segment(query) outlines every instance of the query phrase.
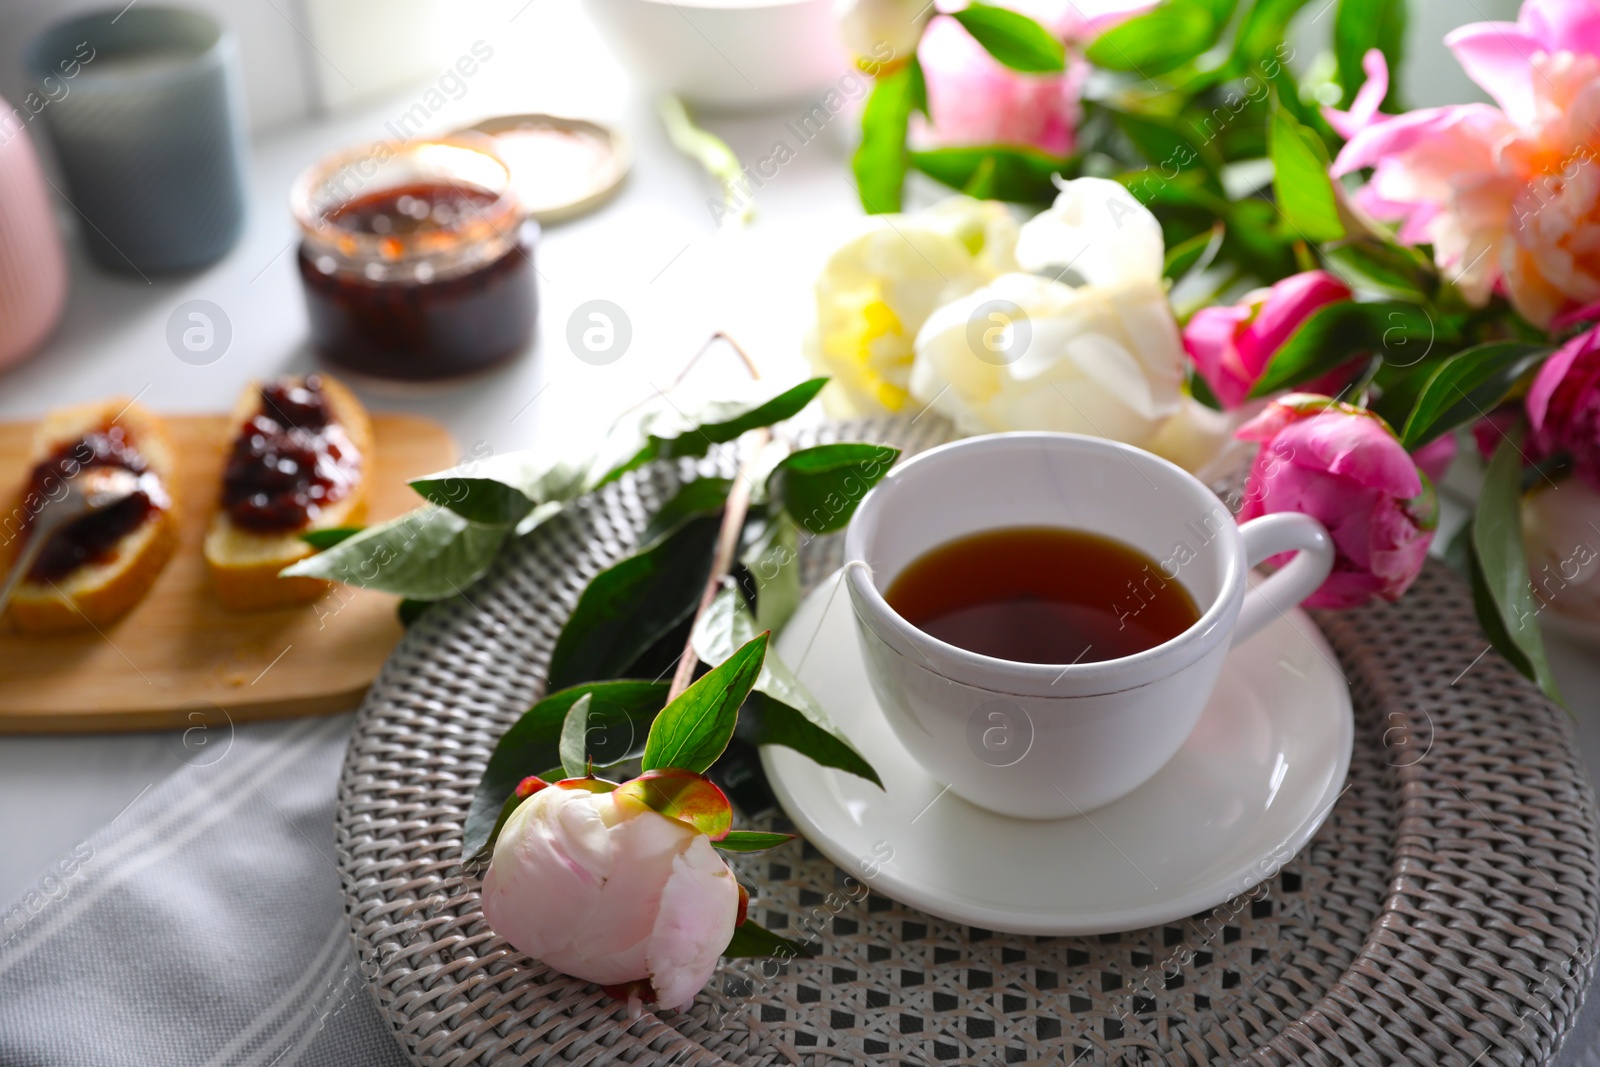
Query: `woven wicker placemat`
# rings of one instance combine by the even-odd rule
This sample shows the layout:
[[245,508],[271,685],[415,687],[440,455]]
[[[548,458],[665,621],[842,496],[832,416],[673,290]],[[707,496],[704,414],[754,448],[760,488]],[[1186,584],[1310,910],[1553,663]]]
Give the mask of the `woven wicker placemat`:
[[[1316,616],[1351,684],[1358,729],[1348,786],[1313,842],[1267,882],[1209,912],[1162,927],[1090,938],[1042,938],[996,933],[938,920],[883,897],[803,843],[734,860],[758,922],[796,937],[815,935],[815,960],[727,962],[689,1010],[634,1018],[595,987],[560,975],[510,949],[481,918],[477,875],[460,864],[462,819],[497,736],[535,700],[558,629],[589,578],[627,551],[650,514],[696,466],[688,463],[635,472],[566,512],[514,547],[463,600],[435,607],[408,634],[367,694],[341,775],[336,833],[352,937],[375,999],[416,1063],[429,1065],[554,1063],[821,1064],[1177,1063],[1523,1064],[1547,1062],[1571,1025],[1588,982],[1598,935],[1596,803],[1578,762],[1571,723],[1493,652],[1486,653],[1464,586],[1433,563],[1401,603]],[[807,438],[882,440],[915,452],[946,437],[932,419],[827,426]],[[809,581],[826,572],[837,547],[824,537],[802,548]],[[749,828],[785,828],[781,812],[743,817]],[[731,475],[734,456],[721,454],[698,467]]]

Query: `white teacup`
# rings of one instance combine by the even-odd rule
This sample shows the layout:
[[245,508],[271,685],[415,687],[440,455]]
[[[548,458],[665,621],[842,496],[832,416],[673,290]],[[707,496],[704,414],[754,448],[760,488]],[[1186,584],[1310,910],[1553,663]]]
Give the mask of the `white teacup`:
[[[1056,433],[1009,433],[962,440],[924,452],[894,469],[862,502],[846,531],[846,576],[873,689],[897,737],[932,776],[975,805],[1020,818],[1055,818],[1075,815],[1114,801],[1146,782],[1177,752],[1198,721],[1230,648],[1318,589],[1331,570],[1335,550],[1323,525],[1306,515],[1279,512],[1238,525],[1213,492],[1183,469],[1140,449],[1098,438]],[[1016,662],[970,652],[924,633],[890,607],[882,592],[918,556],[957,537],[1013,526],[1056,526],[1090,531],[1131,545],[1156,561],[1163,579],[1181,581],[1201,613],[1198,621],[1176,638],[1136,654],[1104,661],[1057,665]],[[1297,557],[1253,589],[1246,590],[1250,567],[1288,550]]]

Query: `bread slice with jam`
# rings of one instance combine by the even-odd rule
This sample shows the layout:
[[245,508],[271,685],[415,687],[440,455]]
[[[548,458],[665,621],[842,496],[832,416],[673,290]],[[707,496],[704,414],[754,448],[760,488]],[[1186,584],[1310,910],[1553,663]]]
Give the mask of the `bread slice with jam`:
[[55,410],[46,415],[36,430],[32,452],[36,460],[0,535],[0,567],[9,567],[31,535],[35,517],[48,501],[59,497],[64,482],[89,469],[112,467],[127,469],[138,475],[138,490],[125,501],[78,520],[57,532],[42,549],[5,612],[16,629],[36,634],[101,629],[126,613],[148,593],[178,544],[178,513],[172,490],[175,458],[172,445],[161,419],[123,396]]
[[373,442],[370,418],[353,393],[342,383],[326,375],[315,374],[251,384],[241,396],[233,414],[237,430],[226,458],[220,500],[205,537],[204,553],[217,596],[225,608],[251,610],[310,602],[329,589],[329,582],[303,577],[279,578],[279,571],[315,552],[301,537],[307,532],[359,524],[365,517]]

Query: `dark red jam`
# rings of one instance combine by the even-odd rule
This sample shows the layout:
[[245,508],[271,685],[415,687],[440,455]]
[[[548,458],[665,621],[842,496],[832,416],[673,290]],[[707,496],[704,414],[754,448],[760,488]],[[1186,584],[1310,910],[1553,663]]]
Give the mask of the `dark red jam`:
[[307,375],[303,380],[283,379],[262,385],[260,409],[241,427],[224,470],[222,503],[235,525],[257,532],[280,533],[303,528],[319,516],[323,508],[348,496],[361,464],[361,457],[343,430],[332,421],[332,412],[319,375]]
[[335,226],[350,233],[404,237],[432,229],[455,229],[479,216],[498,200],[498,194],[474,187],[439,183],[413,183],[383,190],[348,202],[329,214],[328,219]]
[[[532,257],[535,225],[519,226],[508,250],[486,263],[460,271],[434,270],[425,259],[408,279],[368,278],[359,270],[336,266],[334,258],[303,242],[298,255],[313,345],[329,363],[369,376],[421,381],[458,377],[493,367],[525,349],[533,335],[537,306]],[[435,230],[450,230],[496,199],[492,193],[442,184],[417,184],[388,189],[349,201],[328,217],[331,224],[348,232],[392,239],[397,250]]]
[[159,477],[148,469],[148,462],[128,440],[123,426],[111,425],[62,446],[33,468],[26,489],[27,514],[21,529],[27,531],[43,502],[60,496],[64,482],[90,468],[121,468],[139,475],[139,489],[123,501],[84,517],[64,527],[51,537],[30,569],[28,579],[38,582],[56,582],[84,564],[105,562],[114,556],[117,544],[146,521],[156,511],[170,507],[170,500]]

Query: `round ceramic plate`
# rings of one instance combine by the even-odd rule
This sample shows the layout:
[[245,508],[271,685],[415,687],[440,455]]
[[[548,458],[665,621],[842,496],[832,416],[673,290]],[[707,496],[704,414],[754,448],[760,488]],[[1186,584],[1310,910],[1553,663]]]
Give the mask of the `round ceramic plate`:
[[473,131],[489,135],[512,172],[512,182],[521,201],[535,220],[546,225],[571,219],[597,207],[614,193],[630,169],[630,150],[626,139],[616,130],[596,122],[543,114],[523,114],[492,117],[456,133]]
[[1186,917],[1229,900],[1274,875],[1318,830],[1342,791],[1353,746],[1353,719],[1348,687],[1324,638],[1305,614],[1293,611],[1230,653],[1220,681],[1195,730],[1171,762],[1131,795],[1076,818],[1035,822],[998,815],[968,803],[926,773],[897,740],[871,692],[849,601],[835,574],[812,590],[781,635],[776,649],[883,778],[884,789],[776,746],[763,748],[762,759],[773,790],[799,831],[828,858],[886,895],[940,917],[992,930],[1041,935],[1083,935],[1137,929]]

